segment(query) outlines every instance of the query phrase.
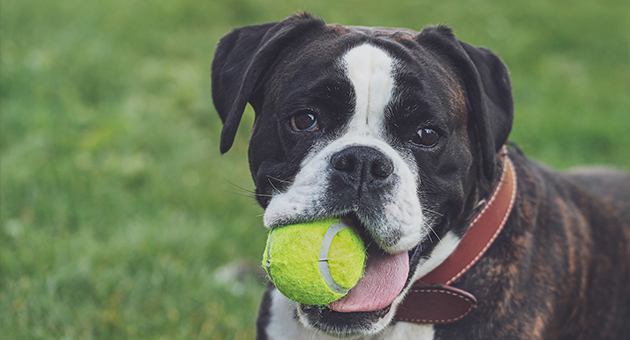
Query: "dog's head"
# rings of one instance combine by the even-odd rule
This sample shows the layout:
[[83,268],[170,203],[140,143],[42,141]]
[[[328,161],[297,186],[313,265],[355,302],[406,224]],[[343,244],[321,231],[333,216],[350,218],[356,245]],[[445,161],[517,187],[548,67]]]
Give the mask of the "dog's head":
[[259,203],[265,208],[264,225],[270,228],[334,216],[349,220],[363,234],[369,254],[365,277],[348,297],[328,306],[300,306],[298,314],[303,324],[337,336],[376,333],[389,323],[410,282],[431,270],[452,251],[465,231],[472,211],[489,190],[498,173],[497,153],[506,141],[512,125],[513,104],[507,68],[493,52],[458,41],[449,28],[441,26],[426,28],[420,32],[403,29],[352,27],[326,24],[321,20],[302,13],[277,23],[238,28],[223,38],[217,48],[212,68],[213,101],[224,124],[221,139],[221,151],[226,152],[231,147],[246,104],[250,103],[256,114],[250,142],[249,161]]

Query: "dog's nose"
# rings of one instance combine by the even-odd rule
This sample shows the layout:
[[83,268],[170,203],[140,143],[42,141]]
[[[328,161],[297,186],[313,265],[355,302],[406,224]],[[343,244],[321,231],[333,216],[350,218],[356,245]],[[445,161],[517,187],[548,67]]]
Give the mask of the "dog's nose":
[[381,181],[386,179],[394,172],[394,165],[390,158],[381,152],[371,147],[363,146],[353,146],[345,149],[335,154],[331,158],[331,166],[337,172],[350,180],[358,183],[362,182],[366,183],[370,183],[374,181]]

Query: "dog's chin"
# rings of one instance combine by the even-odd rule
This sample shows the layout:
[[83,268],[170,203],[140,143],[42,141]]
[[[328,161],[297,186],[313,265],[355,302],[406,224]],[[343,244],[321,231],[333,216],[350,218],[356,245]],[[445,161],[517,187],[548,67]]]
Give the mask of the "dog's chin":
[[298,311],[298,317],[300,321],[305,327],[313,329],[332,337],[350,339],[375,334],[381,331],[390,324],[395,314],[398,305],[403,299],[411,283],[416,267],[420,261],[422,244],[408,252],[409,258],[409,270],[405,285],[399,294],[390,304],[383,308],[372,311],[340,312],[333,310],[326,306],[315,306],[299,304]]
[[362,336],[376,334],[385,328],[390,322],[393,316],[391,305],[376,311],[362,312],[337,312],[325,306],[312,306],[300,304],[298,310],[298,316],[301,323],[308,328],[311,328],[332,337],[350,339]]

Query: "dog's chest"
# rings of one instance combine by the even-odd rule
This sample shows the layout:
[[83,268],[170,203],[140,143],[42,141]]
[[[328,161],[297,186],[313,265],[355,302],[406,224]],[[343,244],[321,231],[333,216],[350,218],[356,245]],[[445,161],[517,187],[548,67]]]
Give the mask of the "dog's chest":
[[[269,308],[270,316],[269,323],[265,329],[268,340],[292,340],[299,339],[322,340],[332,340],[336,339],[327,336],[317,331],[305,328],[296,318],[296,304],[285,297],[275,289],[271,292],[270,306],[262,306],[262,308]],[[410,339],[419,340],[433,340],[435,331],[433,325],[425,325],[402,322],[398,322],[388,327],[381,332],[375,335],[357,338],[363,340],[406,340]]]

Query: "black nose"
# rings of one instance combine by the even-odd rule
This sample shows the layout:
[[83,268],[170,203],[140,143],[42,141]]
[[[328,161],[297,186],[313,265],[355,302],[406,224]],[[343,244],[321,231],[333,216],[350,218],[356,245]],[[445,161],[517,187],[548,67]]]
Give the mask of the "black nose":
[[336,172],[344,177],[349,181],[355,182],[359,184],[364,183],[369,183],[382,181],[388,178],[394,172],[394,166],[392,161],[385,154],[371,147],[363,146],[353,146],[345,149],[335,154],[331,158],[331,166]]

